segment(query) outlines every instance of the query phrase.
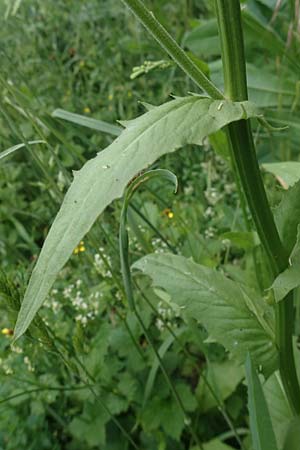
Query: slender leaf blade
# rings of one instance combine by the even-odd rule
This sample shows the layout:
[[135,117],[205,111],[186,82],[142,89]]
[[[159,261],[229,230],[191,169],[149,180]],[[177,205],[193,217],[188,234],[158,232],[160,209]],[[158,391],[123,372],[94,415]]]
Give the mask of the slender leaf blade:
[[263,389],[264,393],[269,409],[272,423],[276,439],[279,447],[282,448],[288,427],[293,415],[291,410],[283,388],[279,373],[277,370],[263,385]]
[[21,143],[13,146],[5,150],[0,153],[0,160],[3,159],[16,151],[25,147],[28,145],[41,144],[46,144],[46,141],[42,140],[37,140],[33,141],[29,141],[28,143]]
[[253,450],[278,450],[275,436],[268,408],[261,384],[249,354],[246,361],[246,375],[248,386],[248,406],[250,417],[250,425],[253,444]]
[[122,128],[116,125],[111,124],[101,120],[92,118],[75,113],[70,112],[62,109],[57,109],[53,111],[52,116],[53,118],[57,118],[82,126],[95,130],[110,134],[114,136],[118,136],[122,133]]

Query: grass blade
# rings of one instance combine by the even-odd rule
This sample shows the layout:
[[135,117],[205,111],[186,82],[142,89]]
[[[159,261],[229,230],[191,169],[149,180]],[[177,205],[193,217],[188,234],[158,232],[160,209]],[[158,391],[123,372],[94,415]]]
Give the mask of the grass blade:
[[5,150],[0,153],[0,160],[3,159],[16,151],[27,146],[27,145],[42,144],[46,144],[46,141],[42,140],[37,140],[33,141],[29,141],[28,143],[21,143],[11,147]]
[[278,450],[275,436],[268,408],[261,384],[249,354],[246,361],[246,376],[248,384],[248,405],[250,417],[250,425],[253,444],[253,450]]
[[57,118],[82,126],[95,130],[116,136],[118,136],[121,134],[122,128],[116,125],[105,122],[101,120],[95,119],[74,113],[72,113],[62,109],[57,109],[53,111],[52,116],[53,118]]

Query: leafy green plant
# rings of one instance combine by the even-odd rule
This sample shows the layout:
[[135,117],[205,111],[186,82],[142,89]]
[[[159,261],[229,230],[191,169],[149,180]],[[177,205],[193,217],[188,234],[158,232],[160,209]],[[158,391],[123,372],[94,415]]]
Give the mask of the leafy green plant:
[[[134,448],[138,448],[125,429],[129,424],[134,431],[141,423],[148,433],[157,428],[160,422],[165,434],[178,441],[185,427],[190,434],[189,448],[229,448],[208,435],[205,445],[200,442],[196,420],[191,422],[187,412],[194,412],[197,406],[191,393],[179,384],[175,386],[162,359],[172,342],[180,344],[180,333],[173,332],[171,341],[166,340],[157,352],[146,312],[142,318],[133,298],[133,289],[140,290],[143,297],[150,291],[167,304],[172,316],[186,324],[186,333],[195,333],[201,345],[204,339],[199,330],[199,323],[208,331],[209,339],[221,343],[238,363],[246,363],[250,421],[254,449],[278,448],[291,439],[292,430],[285,437],[291,418],[300,414],[300,392],[293,347],[294,297],[297,288],[298,248],[297,230],[300,220],[298,203],[299,177],[287,168],[265,163],[265,169],[283,180],[285,187],[292,185],[283,195],[273,214],[259,167],[250,119],[257,119],[257,132],[281,134],[287,131],[275,131],[264,119],[262,107],[277,103],[275,79],[272,95],[257,105],[248,99],[240,1],[216,0],[214,4],[217,20],[211,19],[199,33],[193,32],[182,41],[192,50],[203,34],[214,42],[212,54],[221,52],[224,85],[212,81],[204,63],[178,46],[162,25],[140,0],[123,0],[172,59],[201,90],[201,95],[195,94],[174,99],[160,106],[145,105],[147,112],[134,120],[119,122],[125,129],[61,110],[56,110],[51,116],[119,137],[74,174],[74,178],[48,234],[26,290],[14,332],[14,342],[25,333],[49,294],[54,282],[76,248],[78,253],[86,247],[80,243],[105,208],[115,200],[124,196],[120,233],[121,265],[124,288],[117,276],[113,275],[126,304],[133,314],[131,320],[135,327],[140,328],[155,356],[147,384],[147,394],[141,402],[136,388],[125,390],[122,404],[105,393],[110,408],[99,410],[96,402],[86,404],[80,418],[75,418],[70,427],[72,433],[78,438],[86,433],[86,442],[92,447],[105,442],[105,426],[112,417],[116,426]],[[237,214],[245,221],[241,231],[220,234],[229,242],[225,256],[219,254],[219,261],[223,258],[224,270],[200,237],[195,235],[189,245],[194,248],[193,261],[182,255],[170,254],[153,254],[145,256],[134,263],[135,275],[133,285],[129,262],[129,241],[126,227],[129,223],[144,250],[148,252],[149,246],[130,214],[129,199],[134,189],[147,179],[162,175],[172,178],[169,172],[156,170],[137,175],[163,157],[186,145],[201,146],[208,137],[215,151],[230,163],[239,196],[240,209]],[[73,375],[96,386],[97,372],[101,359],[97,354],[97,347],[106,337],[100,333],[86,357],[87,372],[75,353],[84,352],[83,339],[79,329],[74,341],[76,352],[67,348],[58,353]],[[296,52],[286,51],[281,38],[271,29],[261,24],[256,16],[246,11],[243,16],[246,32],[262,32],[269,48],[287,60],[287,66],[297,63]],[[278,390],[290,413],[278,445],[272,426],[274,419],[266,404]],[[247,441],[242,441],[224,406],[224,400],[235,387],[224,386],[219,396],[208,379],[205,385],[213,399],[212,403],[219,407],[240,448],[246,448]],[[230,250],[234,245],[245,250],[247,263],[251,259],[257,281],[245,279],[245,274],[228,265]],[[135,423],[120,425],[114,415],[128,411],[130,400],[142,405]],[[149,398],[159,366],[173,396],[167,393]],[[138,354],[141,349],[135,332],[123,322]],[[296,109],[298,100],[289,91],[284,101]],[[274,124],[282,125],[280,115],[267,112],[265,118],[274,120]],[[167,422],[168,402],[177,422],[171,424]],[[264,395],[256,369],[266,378]],[[197,197],[191,204],[196,210],[195,225],[201,214],[197,210]],[[255,78],[251,90],[265,89]],[[113,274],[107,256],[102,257],[109,271]],[[157,228],[146,216],[147,223],[155,233]],[[266,422],[259,422],[258,415],[263,410]],[[197,255],[197,246],[205,248],[205,254]],[[116,243],[106,234],[111,250]],[[261,7],[268,9],[268,2],[259,2]],[[123,382],[134,385],[134,377]],[[246,42],[246,47],[253,45],[253,39]],[[17,146],[8,149],[6,153],[12,153]],[[170,250],[175,248],[163,239]],[[122,363],[116,357],[115,366]],[[101,428],[101,436],[97,435],[97,428]],[[167,209],[168,218],[174,213]],[[159,437],[162,447],[167,444]],[[238,384],[242,376],[236,374]],[[213,254],[218,252],[216,242]],[[5,85],[11,94],[12,87]],[[172,323],[165,326],[172,330]],[[150,278],[153,292],[148,284]],[[149,409],[144,409],[149,400]],[[217,79],[216,72],[211,77]]]

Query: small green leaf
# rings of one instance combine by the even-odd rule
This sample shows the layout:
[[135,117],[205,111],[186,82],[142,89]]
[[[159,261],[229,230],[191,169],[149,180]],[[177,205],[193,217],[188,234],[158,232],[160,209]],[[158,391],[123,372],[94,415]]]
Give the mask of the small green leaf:
[[236,103],[229,101],[218,101],[198,96],[192,96],[176,99],[149,111],[140,117],[127,123],[127,127],[115,141],[93,159],[87,162],[81,170],[74,173],[74,180],[66,195],[60,210],[52,225],[34,269],[22,303],[15,329],[15,340],[19,338],[27,329],[46,297],[59,272],[68,260],[74,249],[106,207],[115,199],[122,197],[124,191],[130,180],[142,170],[152,164],[162,155],[172,152],[186,144],[196,144],[201,145],[206,136],[217,131],[229,123],[240,120],[247,112],[247,118],[256,117],[260,114],[254,104],[248,102]]
[[225,161],[230,162],[230,150],[228,144],[228,140],[227,140],[225,132],[221,130],[220,130],[215,133],[210,135],[209,140],[210,143],[213,149],[219,156],[225,160]]
[[254,248],[255,246],[259,245],[259,240],[258,236],[256,232],[225,232],[219,237],[222,239],[226,239],[230,240],[231,244],[236,246],[245,250],[249,250]]
[[284,271],[277,276],[273,283],[271,287],[274,291],[274,295],[277,302],[281,300],[292,290],[300,285],[300,226],[298,226],[297,240],[293,250],[290,256],[290,266]]
[[291,266],[279,275],[275,280],[271,287],[274,291],[275,300],[278,302],[282,300],[289,292],[300,285],[300,264],[296,264]]
[[207,443],[203,444],[203,449],[206,450],[233,450],[233,447],[229,446],[221,441],[217,439],[215,439],[210,441]]
[[283,450],[299,450],[300,436],[300,418],[296,416],[292,421],[289,426],[284,444]]
[[299,200],[300,196],[300,180],[289,189],[289,190],[285,192],[281,201],[279,205],[275,208],[274,212],[274,216],[280,237],[289,255],[290,254],[296,242],[297,236],[297,228],[300,221],[300,204]]
[[252,354],[256,364],[261,365],[266,375],[270,375],[277,366],[277,352],[275,343],[273,310],[265,304],[263,300],[245,286],[234,282],[215,270],[195,263],[181,256],[166,254],[154,254],[145,256],[132,266],[152,278],[154,287],[162,288],[171,296],[172,302],[180,306],[184,319],[195,319],[202,323],[208,330],[211,337],[223,344],[239,361],[244,362],[249,350]]
[[282,185],[286,188],[290,187],[296,183],[300,178],[300,162],[286,161],[287,162],[266,163],[262,165],[263,168],[274,175]]
[[246,375],[248,386],[248,406],[250,417],[250,424],[253,446],[253,450],[278,450],[274,432],[268,408],[260,381],[252,362],[250,355],[248,355],[246,362]]
[[[233,447],[229,446],[228,445],[223,443],[221,440],[217,439],[214,439],[210,441],[203,444],[202,447],[203,450],[233,450]],[[197,447],[193,447],[189,450],[201,450],[199,446],[195,446]]]

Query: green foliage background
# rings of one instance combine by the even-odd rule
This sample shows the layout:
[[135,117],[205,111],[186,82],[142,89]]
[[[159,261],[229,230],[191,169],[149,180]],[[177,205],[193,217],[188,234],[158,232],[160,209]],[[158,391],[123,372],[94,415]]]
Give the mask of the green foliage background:
[[[46,144],[26,146],[0,162],[0,181],[1,329],[12,329],[30,272],[75,170],[114,140],[112,136],[52,118],[51,113],[59,108],[109,122],[132,119],[144,111],[141,101],[157,105],[167,101],[171,95],[181,96],[196,88],[172,63],[135,78],[130,77],[134,67],[167,58],[119,0],[97,0],[1,1],[0,152],[21,142],[42,139]],[[103,215],[63,269],[45,305],[28,334],[11,349],[11,336],[2,333],[0,340],[0,449],[119,450],[133,448],[120,428],[126,430],[141,450],[196,449],[188,430],[188,425],[156,363],[156,359],[135,316],[128,309],[124,301],[118,253],[118,226],[121,204],[117,201]],[[265,306],[273,300],[264,290],[270,283],[270,276],[263,261],[256,236],[246,230],[229,166],[222,133],[218,133],[197,148],[188,145],[180,155],[167,155],[160,160],[159,166],[173,170],[179,178],[179,192],[174,199],[158,181],[136,195],[129,217],[132,259],[137,260],[148,253],[172,252],[188,257],[210,269],[218,268],[227,277],[252,286],[256,294],[264,293]],[[251,449],[243,368],[232,363],[228,351],[208,335],[203,323],[185,317],[180,309],[158,285],[154,290],[148,278],[136,276],[136,294],[140,313],[152,335],[166,367],[205,450],[241,448],[235,436],[236,429],[245,449]],[[270,135],[270,131],[257,124],[256,133],[260,163],[271,163],[299,159],[299,86],[298,82],[299,36],[295,33],[287,52],[285,44],[293,17],[287,1],[274,19],[275,0],[245,1],[250,15],[245,23],[250,99],[258,103],[274,126],[289,124],[288,130]],[[177,40],[189,50],[215,82],[222,88],[220,53],[212,2],[198,0],[149,0],[147,4]],[[264,174],[269,196],[273,206],[281,199],[283,190],[272,175]],[[266,33],[263,39],[257,39],[257,33],[267,29],[271,20],[275,19],[276,36]],[[261,264],[259,272],[253,266],[253,252]],[[285,432],[276,429],[280,440]]]

